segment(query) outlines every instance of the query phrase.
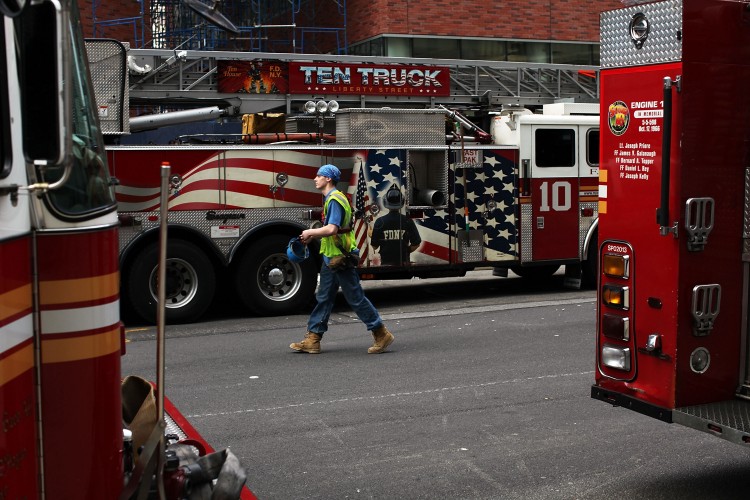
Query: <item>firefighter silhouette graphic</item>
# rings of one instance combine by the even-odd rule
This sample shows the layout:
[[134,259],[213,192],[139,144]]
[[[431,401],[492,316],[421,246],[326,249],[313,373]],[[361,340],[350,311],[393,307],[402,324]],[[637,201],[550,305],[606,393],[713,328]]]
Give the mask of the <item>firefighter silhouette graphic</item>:
[[387,214],[378,218],[374,223],[371,238],[371,245],[381,254],[381,265],[406,265],[410,263],[410,254],[418,249],[422,241],[416,224],[400,211],[404,204],[403,194],[397,185],[393,184],[386,193],[383,199],[383,207],[388,210]]

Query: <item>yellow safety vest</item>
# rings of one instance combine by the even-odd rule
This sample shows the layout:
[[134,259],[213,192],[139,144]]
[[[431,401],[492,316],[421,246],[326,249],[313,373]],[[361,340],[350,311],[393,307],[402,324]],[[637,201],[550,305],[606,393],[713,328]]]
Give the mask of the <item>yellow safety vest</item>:
[[326,198],[323,210],[324,222],[327,215],[329,205],[334,198],[345,210],[344,219],[337,235],[324,237],[321,241],[320,253],[328,258],[344,254],[336,243],[337,238],[341,243],[341,247],[351,252],[356,248],[356,243],[353,238],[351,228],[352,210],[347,198],[341,191],[334,189]]

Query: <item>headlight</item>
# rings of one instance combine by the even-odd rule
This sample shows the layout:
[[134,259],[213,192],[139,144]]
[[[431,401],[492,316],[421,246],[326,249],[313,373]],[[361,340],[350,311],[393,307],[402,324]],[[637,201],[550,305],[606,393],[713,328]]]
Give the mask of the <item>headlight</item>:
[[630,349],[626,347],[619,347],[606,344],[602,347],[601,358],[602,364],[608,367],[630,372],[631,362],[631,356]]
[[304,106],[304,111],[309,114],[314,114],[316,110],[316,103],[313,101],[307,101]]

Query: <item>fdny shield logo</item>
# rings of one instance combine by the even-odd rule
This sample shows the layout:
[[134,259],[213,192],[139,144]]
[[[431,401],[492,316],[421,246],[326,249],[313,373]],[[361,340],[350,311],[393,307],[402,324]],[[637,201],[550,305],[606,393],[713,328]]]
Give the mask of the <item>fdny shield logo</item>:
[[612,133],[617,136],[624,134],[628,127],[630,120],[630,113],[626,104],[621,101],[615,101],[608,107],[608,121],[609,127]]

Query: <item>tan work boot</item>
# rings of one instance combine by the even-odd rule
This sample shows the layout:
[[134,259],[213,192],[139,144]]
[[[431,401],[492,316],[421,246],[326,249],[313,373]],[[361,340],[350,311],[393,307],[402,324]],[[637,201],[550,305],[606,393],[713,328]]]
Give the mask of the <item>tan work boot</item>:
[[309,331],[305,334],[305,338],[299,343],[294,343],[290,344],[290,348],[297,351],[315,354],[320,353],[320,345],[321,335]]
[[387,347],[394,341],[394,336],[384,325],[383,325],[373,330],[372,333],[374,340],[373,345],[368,349],[368,353],[380,353],[384,352]]

